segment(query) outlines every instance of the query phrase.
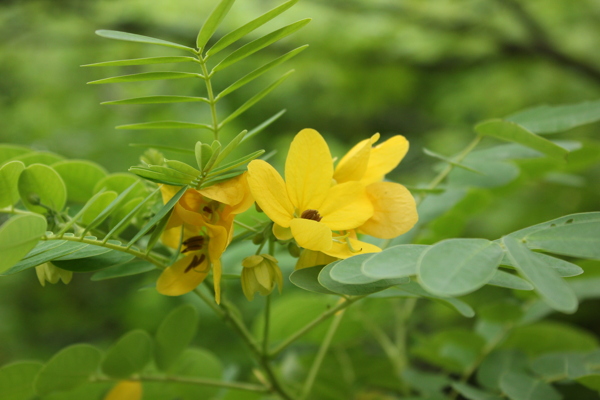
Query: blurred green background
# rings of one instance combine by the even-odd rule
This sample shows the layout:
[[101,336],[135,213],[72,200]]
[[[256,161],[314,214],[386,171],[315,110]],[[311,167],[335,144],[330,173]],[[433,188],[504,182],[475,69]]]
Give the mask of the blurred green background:
[[[280,75],[293,67],[297,72],[273,93],[225,129],[225,139],[257,125],[283,108],[288,112],[248,146],[280,150],[274,160],[281,167],[291,136],[307,126],[322,132],[338,157],[357,141],[380,131],[384,139],[396,133],[408,137],[412,150],[391,178],[413,186],[431,179],[437,162],[421,153],[423,147],[449,156],[461,150],[473,137],[474,123],[542,104],[561,104],[600,99],[600,3],[592,0],[522,0],[302,0],[294,8],[252,34],[249,39],[308,16],[314,20],[300,32],[251,57],[240,67],[228,69],[215,79],[220,89],[249,71],[302,44],[311,44],[305,52],[277,69]],[[191,148],[197,140],[210,140],[209,133],[193,131],[115,131],[116,125],[164,119],[208,122],[206,105],[100,106],[103,101],[154,94],[204,95],[203,83],[186,80],[94,86],[85,83],[105,77],[152,70],[186,70],[177,65],[130,67],[83,68],[79,65],[109,60],[181,54],[178,50],[109,40],[94,35],[95,29],[112,29],[156,37],[192,46],[202,22],[215,1],[201,0],[108,1],[42,0],[0,1],[0,122],[0,141],[55,152],[67,157],[97,161],[111,172],[123,171],[137,163],[142,149],[129,147],[128,143],[154,143]],[[0,365],[16,359],[46,358],[68,344],[87,341],[106,346],[129,329],[142,328],[152,331],[172,306],[193,298],[165,298],[150,290],[137,290],[157,277],[152,274],[113,281],[89,282],[89,275],[79,274],[69,286],[58,285],[41,288],[32,271],[0,279]],[[496,238],[515,229],[574,212],[598,210],[600,190],[600,127],[597,123],[562,134],[557,138],[582,140],[585,149],[573,153],[568,164],[544,160],[517,161],[522,171],[520,178],[498,189],[473,189],[464,201],[422,232],[417,240],[428,243],[455,236]],[[197,345],[208,346],[227,361],[240,361],[246,358],[239,342],[228,336],[208,310],[199,306],[203,319]],[[218,37],[280,3],[272,0],[238,0],[218,32]],[[444,325],[471,323],[435,304],[422,304],[417,323],[426,331]],[[225,98],[219,111],[223,117],[279,75],[271,73]],[[593,312],[598,303],[584,303],[576,316],[564,317],[597,334],[599,327]],[[237,282],[227,284],[231,297],[242,294]],[[296,296],[316,297],[301,293],[286,282],[286,291]],[[260,298],[244,310],[250,321]],[[286,272],[292,268],[294,261],[287,259]],[[373,314],[386,320],[383,309]],[[179,156],[166,152],[168,159]]]

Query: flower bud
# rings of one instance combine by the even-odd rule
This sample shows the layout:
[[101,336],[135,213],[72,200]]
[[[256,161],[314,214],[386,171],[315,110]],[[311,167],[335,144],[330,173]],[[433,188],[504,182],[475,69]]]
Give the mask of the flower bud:
[[294,242],[290,242],[288,245],[288,251],[291,256],[295,258],[299,258],[301,253],[301,251],[298,245]]
[[72,280],[73,272],[62,269],[57,267],[51,263],[49,262],[36,266],[36,273],[39,281],[42,286],[45,286],[46,280],[52,284],[56,284],[60,279],[64,284],[68,284]]
[[277,283],[280,294],[281,293],[283,282],[281,271],[278,265],[278,261],[273,256],[266,254],[261,255],[255,255],[247,257],[242,261],[243,268],[241,276],[242,289],[246,297],[249,301],[253,300],[255,292],[259,292],[261,295],[265,296],[271,293]]

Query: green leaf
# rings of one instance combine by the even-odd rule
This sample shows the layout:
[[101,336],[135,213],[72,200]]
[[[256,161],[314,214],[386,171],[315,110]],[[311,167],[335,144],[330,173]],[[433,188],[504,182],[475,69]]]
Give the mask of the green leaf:
[[97,183],[107,176],[106,170],[99,165],[90,161],[78,160],[65,160],[51,165],[61,177],[66,185],[67,191],[67,197],[69,201],[83,203],[87,202],[94,193],[94,188]]
[[25,258],[3,273],[3,275],[9,275],[20,272],[26,269],[31,268],[60,257],[70,254],[88,246],[89,245],[85,243],[62,240],[53,240],[51,241],[39,243]]
[[82,67],[93,67],[116,66],[121,66],[142,65],[153,64],[174,63],[191,62],[195,62],[198,60],[192,57],[178,56],[166,57],[155,57],[143,58],[120,60],[102,62],[90,64],[82,65]]
[[422,148],[423,152],[427,155],[459,168],[461,168],[474,173],[482,175],[483,173],[475,169],[463,164],[457,162],[447,157],[440,154],[434,152],[426,148]]
[[25,168],[25,165],[20,161],[12,161],[3,165],[0,169],[0,208],[3,208],[12,206],[18,202],[20,198],[18,188],[18,183],[20,175]]
[[271,84],[265,88],[248,100],[232,113],[222,121],[219,125],[220,129],[222,127],[240,115],[259,101],[272,91],[287,79],[295,70],[290,70],[282,76],[276,81]]
[[90,279],[93,281],[99,281],[116,278],[135,275],[144,273],[157,269],[154,265],[148,262],[144,261],[135,261],[114,266],[98,271],[92,275]]
[[[37,213],[44,214],[48,212],[48,208],[57,211],[61,211],[65,206],[67,195],[65,184],[59,174],[51,167],[41,164],[32,164],[23,170],[19,178],[18,187],[21,200],[27,209]],[[36,204],[42,204],[44,207]]]
[[489,136],[508,141],[518,143],[539,151],[553,158],[563,160],[567,158],[568,151],[552,142],[535,134],[523,127],[513,122],[496,119],[478,124],[475,129],[480,135]]
[[522,239],[534,232],[549,229],[561,225],[567,225],[572,223],[579,224],[590,224],[594,225],[600,223],[600,212],[589,212],[583,213],[572,214],[538,224],[520,230],[507,235],[518,239]]
[[[577,265],[558,258],[554,257],[541,253],[533,252],[530,256],[538,259],[540,264],[544,264],[549,267],[553,269],[557,272],[559,276],[564,277],[570,277],[577,276],[583,273],[583,269]],[[501,264],[514,267],[508,255],[505,255],[504,259],[502,260]]]
[[101,193],[97,193],[84,207],[85,209],[81,217],[81,221],[84,225],[89,226],[98,216],[105,209],[117,198],[118,194],[113,191],[106,191]]
[[486,356],[477,371],[477,381],[484,387],[491,390],[500,390],[500,380],[503,375],[508,372],[523,372],[527,371],[529,367],[529,363],[525,354],[517,350],[512,349],[508,350],[497,350]]
[[594,374],[596,375],[589,374],[591,375],[584,376],[577,379],[577,382],[585,386],[590,389],[600,392],[600,374]]
[[[68,255],[69,259],[64,260],[58,259],[52,260],[53,264],[59,268],[75,272],[85,272],[94,271],[121,264],[131,261],[134,257],[133,255],[120,251],[107,249],[110,251],[89,257],[84,258],[79,256],[80,251]],[[99,246],[89,245],[89,247],[97,247]]]
[[426,245],[418,245],[406,244],[404,245],[399,245],[388,248],[379,253],[377,253],[363,263],[362,270],[365,275],[378,279],[387,279],[411,276],[417,274],[417,263],[422,253],[430,247]]
[[208,99],[201,97],[182,96],[164,95],[159,95],[155,96],[148,96],[133,98],[118,100],[102,102],[101,105],[118,105],[141,104],[163,104],[172,103],[195,102],[201,102],[208,103],[209,101]]
[[146,252],[149,253],[160,238],[167,225],[168,222],[173,211],[173,209],[171,209],[156,223],[148,240],[146,247]]
[[485,341],[475,333],[465,329],[451,329],[436,334],[426,339],[422,339],[420,343],[413,348],[412,353],[418,357],[452,372],[462,373],[472,366],[481,355],[485,345]]
[[[183,353],[179,359],[171,369],[172,373],[177,376],[196,378],[204,378],[216,380],[221,380],[223,376],[223,367],[221,361],[212,353],[204,349],[188,348]],[[220,388],[198,385],[170,383],[182,399],[211,399],[220,392]]]
[[0,166],[6,162],[11,161],[17,157],[27,154],[32,152],[32,150],[26,147],[7,144],[0,144]]
[[478,309],[478,315],[481,320],[497,324],[504,324],[504,325],[516,323],[521,319],[524,313],[521,305],[512,300],[507,299],[504,299],[481,305]]
[[129,171],[147,180],[157,183],[167,184],[169,185],[178,186],[190,184],[194,179],[186,176],[181,176],[180,174],[176,174],[176,172],[166,168],[159,172],[148,168],[138,167],[130,167]]
[[551,307],[561,312],[572,313],[577,309],[578,301],[573,291],[553,269],[548,267],[540,258],[533,256],[531,251],[521,242],[509,236],[502,237],[502,241],[511,262],[518,271],[533,284],[536,291],[544,300]]
[[134,124],[122,125],[116,127],[116,129],[136,130],[153,129],[212,129],[210,125],[196,123],[177,121],[157,121],[153,122],[139,123]]
[[134,374],[142,372],[143,368],[152,360],[152,339],[144,330],[134,330],[124,335],[106,354],[101,366],[103,372],[110,377],[125,379]]
[[[360,273],[360,268],[365,257],[369,257],[373,254],[363,254],[343,260],[336,261],[323,268],[319,274],[318,279],[319,283],[324,287],[329,290],[336,293],[348,295],[366,295],[386,289],[392,286],[404,284],[409,282],[409,278],[389,279],[372,281],[366,277],[370,282],[361,283],[356,284],[352,283],[348,284],[338,282],[331,277],[331,270],[339,263],[344,263],[342,267],[347,269],[349,276],[357,277]],[[354,280],[360,282],[360,277]]]
[[21,161],[27,166],[34,164],[38,164],[51,165],[64,159],[63,157],[53,153],[45,151],[39,152],[31,152],[15,157],[9,161]]
[[529,109],[509,116],[504,119],[516,123],[537,134],[547,134],[561,132],[579,126],[595,122],[600,120],[600,100],[585,102],[574,104],[554,106],[545,105]]
[[493,277],[504,254],[501,247],[496,243],[483,239],[448,239],[429,247],[421,256],[418,263],[419,278],[425,289],[435,294],[446,296],[456,296],[469,293],[483,286]]
[[195,73],[191,73],[171,71],[163,71],[161,72],[148,72],[112,77],[111,77],[89,82],[86,84],[103,84],[112,83],[135,82],[158,80],[185,79],[183,78],[198,78],[202,75]]
[[299,0],[291,0],[279,6],[278,6],[264,14],[229,33],[225,35],[221,38],[206,52],[206,56],[210,57],[243,37],[274,18],[294,5]]
[[195,177],[199,177],[201,175],[201,171],[183,162],[176,160],[165,160],[165,164],[169,167],[179,172],[187,174],[189,176]]
[[86,344],[77,344],[65,348],[55,355],[40,371],[34,384],[36,393],[41,396],[47,395],[53,392],[64,391],[74,388],[88,381],[90,377],[96,373],[102,357],[101,352],[93,346]]
[[215,8],[208,17],[198,34],[196,42],[197,48],[199,51],[201,53],[205,46],[229,11],[235,0],[220,0]]
[[218,168],[213,169],[207,176],[211,178],[238,167],[244,165],[257,158],[264,154],[266,152],[263,150],[259,150],[229,163],[225,164]]
[[165,46],[189,51],[193,52],[195,55],[195,50],[192,48],[172,42],[145,36],[123,32],[118,31],[106,30],[97,30],[95,33],[100,36],[106,38],[118,40],[135,42]]
[[87,224],[86,231],[87,231],[97,226],[101,223],[117,209],[122,205],[128,203],[130,196],[129,198],[130,193],[135,193],[135,191],[141,184],[140,180],[135,180],[128,188],[123,191],[98,214],[92,221]]
[[504,186],[518,177],[520,173],[520,169],[511,162],[499,161],[483,157],[477,154],[475,154],[464,159],[462,164],[472,169],[479,171],[481,173],[474,173],[464,169],[453,169],[448,178],[448,185],[456,187],[465,187],[469,188],[474,187],[490,188]]
[[170,151],[180,153],[193,155],[194,151],[188,148],[183,148],[171,146],[166,146],[158,144],[136,143],[130,143],[129,146],[132,147],[150,148],[160,150]]
[[503,398],[499,396],[492,393],[488,393],[461,382],[453,382],[451,386],[459,393],[464,397],[469,400],[502,400]]
[[326,266],[317,266],[295,270],[290,274],[289,279],[293,284],[305,290],[318,293],[331,294],[337,294],[324,287],[319,283],[318,278],[320,272]]
[[236,50],[226,57],[212,69],[211,74],[221,70],[245,58],[287,36],[297,31],[310,22],[310,19],[304,19],[291,24],[272,32],[245,45]]
[[571,381],[586,375],[590,372],[587,367],[585,354],[581,353],[562,352],[545,354],[535,359],[531,363],[532,371],[546,380],[553,381],[570,379]]
[[293,50],[287,53],[268,63],[246,75],[235,82],[219,93],[215,99],[217,101],[234,91],[247,84],[259,77],[273,68],[279,65],[298,54],[302,51],[306,49],[309,45],[304,45]]
[[[134,199],[127,203],[122,209],[118,210],[117,215],[114,216],[113,220],[115,221],[113,226],[111,230],[106,236],[104,240],[111,237],[114,233],[119,232],[134,218],[139,214],[142,209],[147,203],[150,200],[156,195],[160,188],[158,188],[151,193],[144,199],[138,202]],[[136,202],[134,207],[130,208],[132,202]],[[126,215],[122,215],[122,211],[127,211]]]
[[259,125],[248,132],[240,143],[242,143],[248,140],[264,130],[265,129],[281,117],[286,111],[287,110],[283,109]]
[[159,369],[163,371],[167,370],[174,364],[191,342],[195,335],[197,330],[198,320],[198,314],[194,307],[189,304],[185,304],[172,311],[162,322],[158,329],[156,336],[155,361]]
[[0,253],[3,257],[0,257],[0,273],[5,272],[29,253],[36,245],[40,239],[46,232],[47,224],[46,219],[40,215],[33,214],[29,215],[19,215],[11,218],[0,227]]
[[[136,182],[140,182],[139,178],[132,174],[126,173],[114,173],[97,182],[94,188],[94,193],[98,193],[103,189],[121,193]],[[135,191],[131,192],[127,199],[127,201],[145,194],[145,190],[142,184]]]
[[34,395],[33,382],[38,373],[43,366],[42,363],[36,362],[22,361],[3,366],[0,370],[0,392],[3,400],[30,400]]
[[241,132],[232,139],[222,150],[216,160],[215,164],[218,165],[234,150],[235,150],[244,138],[247,133],[247,130],[244,130]]
[[500,380],[500,389],[512,400],[561,400],[562,396],[553,387],[546,383],[523,373],[517,373],[509,371],[502,376]]
[[512,289],[519,290],[533,290],[534,288],[532,284],[527,281],[523,279],[518,276],[502,270],[498,269],[492,278],[487,284],[490,285]]

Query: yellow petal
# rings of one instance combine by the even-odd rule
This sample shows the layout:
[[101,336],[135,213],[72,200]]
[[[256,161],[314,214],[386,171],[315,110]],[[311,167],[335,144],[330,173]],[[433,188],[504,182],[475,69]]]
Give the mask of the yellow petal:
[[260,160],[254,160],[248,164],[248,183],[253,196],[260,207],[271,220],[283,227],[289,227],[290,220],[293,218],[294,208],[288,197],[285,183],[279,174],[274,168],[264,161]]
[[348,258],[355,255],[369,253],[380,252],[381,250],[378,246],[352,238],[348,238],[352,246],[352,251],[350,248],[345,242],[343,243],[333,242],[331,249],[323,252],[332,257],[343,259]]
[[358,182],[347,182],[334,186],[329,190],[327,198],[319,211],[322,217],[321,222],[327,224],[331,230],[345,230],[354,229],[360,226],[373,215],[373,207],[366,193],[364,186]]
[[374,207],[374,214],[365,224],[360,227],[360,231],[374,237],[385,239],[391,239],[410,230],[418,220],[418,216],[415,201],[410,192],[403,186],[399,184],[391,182],[377,182],[367,186],[367,193]]
[[284,228],[275,223],[273,226],[272,231],[275,237],[279,240],[285,241],[293,238],[293,236],[290,228]]
[[371,139],[365,139],[353,147],[338,163],[335,169],[333,176],[337,183],[341,183],[353,180],[361,180],[367,168],[373,140]]
[[103,400],[142,400],[142,386],[141,382],[137,381],[120,381],[106,396]]
[[177,186],[165,185],[161,185],[160,188],[161,193],[164,205],[165,204],[174,196],[182,187]]
[[204,196],[218,202],[232,206],[240,204],[244,199],[249,191],[247,184],[247,172],[224,182],[213,185],[199,191]]
[[261,286],[265,288],[270,290],[272,287],[272,283],[271,278],[269,272],[268,266],[264,262],[253,268],[256,279]]
[[298,218],[294,218],[290,223],[290,227],[294,238],[300,247],[312,250],[321,251],[330,249],[332,244],[332,231],[326,224],[312,220]]
[[[297,134],[291,144],[285,167],[285,177],[288,195],[292,203],[301,211],[308,209],[319,209],[327,195],[327,191],[331,185],[333,174],[333,161],[327,144],[323,138],[317,131],[310,129],[304,129]],[[287,225],[279,224],[285,227]]]
[[220,305],[221,295],[221,289],[220,285],[222,276],[222,267],[220,259],[213,260],[212,271],[213,269],[213,283],[215,294],[215,302]]
[[372,149],[371,152],[366,172],[362,179],[363,183],[367,184],[379,181],[381,181],[385,175],[396,167],[404,157],[409,148],[409,143],[402,135],[396,135]]
[[243,267],[248,268],[252,268],[256,266],[263,261],[263,257],[258,255],[252,255],[243,259],[242,264]]
[[321,252],[304,249],[301,254],[296,264],[295,268],[296,270],[306,268],[313,267],[319,265],[325,265],[331,263],[337,259]]
[[178,296],[189,292],[195,289],[207,276],[210,269],[208,257],[205,256],[201,264],[193,268],[187,269],[196,257],[202,257],[197,252],[189,254],[164,270],[158,279],[156,287],[158,292],[164,295],[173,296]]
[[119,381],[104,398],[104,400],[142,400],[142,386],[141,382],[137,381]]

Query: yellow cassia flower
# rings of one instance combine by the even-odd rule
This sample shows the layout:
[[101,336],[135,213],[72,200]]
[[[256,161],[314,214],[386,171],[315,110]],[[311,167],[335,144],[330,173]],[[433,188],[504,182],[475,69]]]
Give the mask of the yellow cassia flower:
[[296,135],[290,147],[285,166],[285,181],[273,167],[261,160],[254,160],[248,166],[248,183],[253,196],[260,207],[275,224],[273,231],[277,238],[283,240],[294,238],[300,247],[311,250],[320,251],[333,257],[344,258],[357,254],[380,251],[378,247],[347,236],[347,232],[361,226],[373,216],[373,206],[367,195],[363,184],[358,181],[350,181],[333,185],[333,160],[326,142],[319,133],[311,129],[304,129]]
[[334,179],[339,184],[355,181],[359,181],[365,185],[367,194],[374,208],[374,213],[365,223],[358,228],[359,232],[383,239],[391,239],[410,230],[414,226],[418,219],[415,201],[408,189],[398,183],[382,181],[385,175],[396,167],[408,151],[409,143],[403,136],[397,135],[375,147],[371,147],[379,138],[379,134],[375,134],[372,138],[361,141],[350,150],[338,163],[334,172]]
[[[161,239],[165,245],[181,251],[184,256],[162,272],[157,282],[157,290],[164,295],[177,296],[190,292],[206,278],[212,267],[216,302],[220,303],[220,284],[222,269],[220,258],[233,237],[233,222],[235,215],[245,211],[255,202],[248,188],[246,173],[239,176],[225,182],[214,185],[202,190],[188,189],[176,204]],[[181,188],[170,186],[162,186],[161,190],[165,204]]]

